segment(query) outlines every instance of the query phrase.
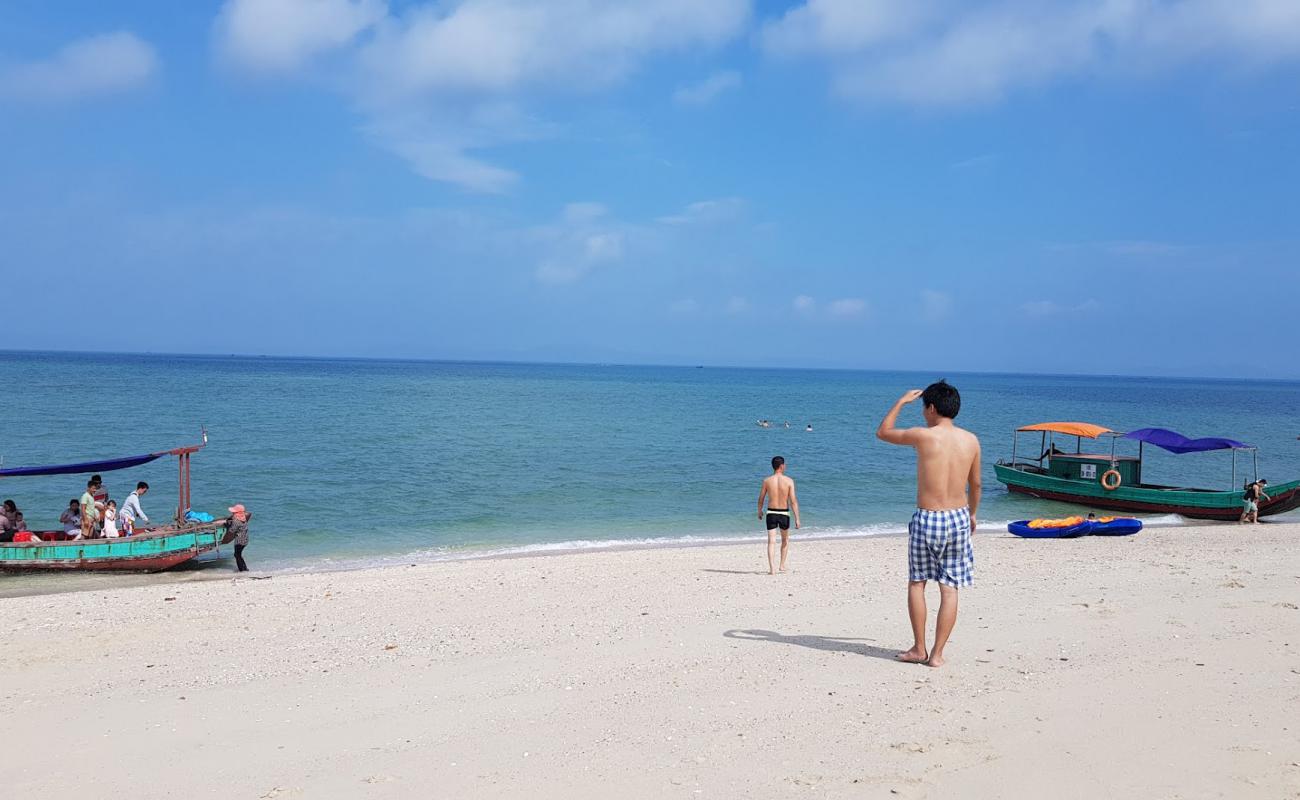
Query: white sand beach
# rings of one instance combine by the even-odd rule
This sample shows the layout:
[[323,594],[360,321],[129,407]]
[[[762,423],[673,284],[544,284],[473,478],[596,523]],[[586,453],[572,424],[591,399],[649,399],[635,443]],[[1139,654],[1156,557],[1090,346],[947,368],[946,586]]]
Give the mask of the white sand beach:
[[905,608],[905,539],[895,537],[794,543],[790,575],[767,576],[762,545],[591,553],[164,585],[0,600],[2,714],[0,731],[9,753],[2,795],[9,798],[816,797],[1300,798],[1300,524],[1152,528],[1130,538],[1033,541],[994,534],[976,538],[977,586],[962,593],[960,619],[942,669],[895,663],[892,655],[910,644]]

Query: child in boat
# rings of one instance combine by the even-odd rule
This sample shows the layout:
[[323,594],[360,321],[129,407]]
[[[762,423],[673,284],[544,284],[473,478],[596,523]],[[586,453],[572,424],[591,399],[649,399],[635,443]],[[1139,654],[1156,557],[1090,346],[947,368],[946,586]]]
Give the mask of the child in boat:
[[102,527],[102,536],[105,538],[119,538],[120,534],[116,525],[117,506],[115,500],[108,500],[104,512]]
[[228,509],[231,515],[227,523],[227,532],[234,535],[234,554],[238,572],[249,571],[242,554],[249,541],[248,525],[251,515],[243,504],[236,504]]

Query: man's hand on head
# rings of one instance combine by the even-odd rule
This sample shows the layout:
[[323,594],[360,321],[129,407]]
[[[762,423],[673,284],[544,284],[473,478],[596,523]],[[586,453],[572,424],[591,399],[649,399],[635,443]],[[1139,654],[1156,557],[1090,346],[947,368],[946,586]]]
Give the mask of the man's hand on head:
[[908,391],[897,401],[902,404],[908,404],[921,398],[923,391],[919,389],[913,389]]

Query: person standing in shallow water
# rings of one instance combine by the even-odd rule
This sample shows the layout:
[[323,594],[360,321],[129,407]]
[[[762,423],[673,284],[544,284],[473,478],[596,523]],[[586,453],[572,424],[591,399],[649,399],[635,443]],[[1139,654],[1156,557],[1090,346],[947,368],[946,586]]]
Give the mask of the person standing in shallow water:
[[228,509],[231,515],[227,523],[227,532],[234,535],[234,555],[238,572],[249,571],[242,554],[249,542],[248,522],[251,518],[251,513],[247,511],[243,504],[237,504]]
[[[974,560],[971,538],[975,528],[981,490],[980,445],[976,436],[952,423],[960,409],[960,396],[956,388],[941,380],[923,390],[911,390],[897,400],[877,429],[877,437],[885,442],[915,448],[917,455],[917,507],[909,524],[909,564],[908,609],[914,640],[913,647],[897,656],[900,661],[938,667],[944,665],[944,649],[954,627],[958,609],[958,589],[972,585]],[[938,582],[941,596],[933,650],[926,650],[927,609],[925,591],[927,580]],[[903,407],[921,398],[926,428],[896,428],[897,418]]]
[[[788,542],[789,530],[792,514],[796,530],[800,527],[799,510],[794,481],[785,474],[785,462],[783,456],[774,456],[771,461],[773,474],[764,480],[758,498],[758,518],[766,521],[768,544],[767,551],[770,574],[776,575],[775,556],[775,536],[779,529],[781,538],[779,571],[783,573],[787,571]],[[765,498],[767,502],[766,512],[764,506]]]

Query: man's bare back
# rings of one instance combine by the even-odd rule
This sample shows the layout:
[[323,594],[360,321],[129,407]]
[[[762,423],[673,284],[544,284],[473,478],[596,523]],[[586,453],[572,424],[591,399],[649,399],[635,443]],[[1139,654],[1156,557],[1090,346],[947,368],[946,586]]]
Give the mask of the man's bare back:
[[972,470],[977,470],[980,451],[978,439],[971,433],[952,424],[942,425],[917,430],[917,442],[913,445],[917,453],[917,507],[929,510],[942,510],[971,506],[968,492]]
[[905,405],[919,398],[921,390],[914,390],[900,399],[877,431],[879,438],[890,443],[913,447],[917,453],[917,508],[929,510],[969,508],[973,531],[980,498],[980,444],[975,435],[955,425],[951,419],[938,417],[935,424],[922,428],[894,428],[898,411]]
[[776,473],[763,480],[762,493],[766,495],[767,507],[787,511],[790,507],[790,499],[794,489],[794,483],[792,479],[781,473]]

